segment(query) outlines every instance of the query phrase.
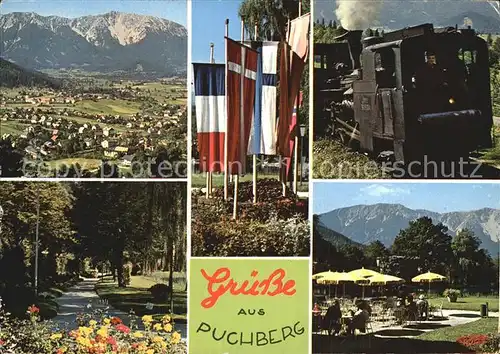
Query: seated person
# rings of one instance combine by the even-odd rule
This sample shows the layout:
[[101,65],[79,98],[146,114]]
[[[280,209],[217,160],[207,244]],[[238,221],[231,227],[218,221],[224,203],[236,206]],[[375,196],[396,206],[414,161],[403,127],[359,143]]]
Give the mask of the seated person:
[[428,302],[423,294],[422,293],[419,297],[419,300],[417,300],[417,306],[419,317],[420,319],[424,319],[427,320],[429,316],[429,306]]
[[369,312],[365,309],[365,307],[362,302],[359,302],[357,306],[358,310],[353,314],[353,317],[347,326],[347,330],[348,334],[353,335],[354,335],[356,329],[360,330],[363,333],[367,332],[366,331],[366,324],[368,321],[370,316]]
[[338,300],[335,300],[334,304],[328,308],[327,312],[324,319],[322,330],[328,330],[329,334],[337,334],[340,332],[342,315],[339,302]]
[[410,320],[416,320],[418,317],[418,311],[416,302],[414,300],[412,295],[409,295],[407,298],[406,311],[407,319]]

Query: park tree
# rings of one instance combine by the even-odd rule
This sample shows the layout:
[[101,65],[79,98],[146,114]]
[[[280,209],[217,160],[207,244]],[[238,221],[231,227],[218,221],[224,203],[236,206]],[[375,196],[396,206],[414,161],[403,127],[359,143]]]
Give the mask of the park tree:
[[[447,227],[440,223],[435,225],[430,217],[423,217],[410,222],[407,228],[400,231],[396,237],[391,251],[394,255],[418,259],[420,264],[421,272],[429,271],[448,274],[453,255],[451,247],[451,242],[452,238],[448,233]],[[404,274],[404,278],[410,278],[416,274]]]
[[367,245],[365,249],[365,254],[370,264],[370,266],[376,266],[377,264],[377,259],[378,259],[383,262],[387,261],[388,257],[390,256],[390,252],[381,241],[377,240],[376,240]]
[[[281,40],[285,38],[288,24],[288,20],[292,20],[298,16],[299,12],[299,0],[245,0],[240,4],[239,13],[240,18],[244,19],[247,32],[254,38],[255,27],[256,23],[258,27],[258,38],[262,40]],[[302,15],[310,11],[310,2],[306,0],[302,2]]]
[[0,140],[0,177],[19,177],[23,176],[23,170],[22,172],[23,162],[23,156],[17,151],[13,147],[11,139],[7,139],[3,140]]
[[[57,262],[61,255],[71,250],[75,242],[73,226],[68,216],[71,210],[73,203],[71,192],[66,185],[55,183],[2,182],[2,188],[0,188],[0,199],[4,213],[0,241],[0,269],[9,269],[5,272],[0,272],[0,295],[8,305],[26,305],[25,301],[31,301],[33,297],[35,235],[38,220],[39,247],[40,251],[39,288],[44,289],[48,283],[58,275]],[[37,208],[39,204],[39,212],[37,218]]]

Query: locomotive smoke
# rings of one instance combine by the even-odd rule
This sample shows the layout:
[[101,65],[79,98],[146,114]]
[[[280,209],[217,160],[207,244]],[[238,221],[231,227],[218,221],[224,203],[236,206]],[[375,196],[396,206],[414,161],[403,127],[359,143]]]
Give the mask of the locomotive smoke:
[[363,30],[370,27],[378,17],[382,6],[382,1],[378,0],[336,0],[337,6],[336,15],[344,29],[349,30]]

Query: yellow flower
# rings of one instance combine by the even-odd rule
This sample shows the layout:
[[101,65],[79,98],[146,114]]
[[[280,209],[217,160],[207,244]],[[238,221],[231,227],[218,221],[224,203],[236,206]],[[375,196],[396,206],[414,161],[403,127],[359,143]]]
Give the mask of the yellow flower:
[[101,326],[101,328],[95,333],[98,335],[102,337],[107,337],[108,335],[108,328],[105,326]]
[[149,323],[153,322],[153,317],[150,315],[145,315],[142,317],[142,321],[145,323]]
[[164,331],[169,333],[172,332],[173,327],[172,326],[170,323],[168,323],[164,325]]
[[57,352],[58,354],[61,353],[66,353],[67,351],[67,347],[65,346],[61,346],[63,347],[58,348]]
[[163,342],[164,338],[163,340],[163,337],[159,336],[156,336],[152,338],[152,340],[154,343],[158,343]]
[[172,332],[171,341],[174,345],[175,344],[179,343],[181,339],[181,335],[177,332],[174,332],[173,334]]
[[153,329],[156,331],[161,331],[162,327],[162,325],[158,323],[156,323],[155,325],[154,323]]
[[146,352],[146,354],[154,354],[155,353],[154,349],[148,349]]
[[88,336],[93,332],[93,329],[88,327],[79,327],[79,331],[80,335],[87,337]]
[[167,323],[169,323],[171,321],[171,317],[168,315],[164,315],[162,318],[162,322]]
[[142,338],[144,337],[143,333],[142,333],[138,331],[136,331],[133,335],[133,337],[138,338]]
[[89,323],[90,326],[93,327],[97,325],[97,321],[93,320],[90,320]]
[[111,321],[109,318],[105,318],[104,320],[104,324],[107,325],[108,325],[112,322]]
[[62,338],[62,334],[60,333],[54,333],[56,334],[52,334],[50,337],[51,340],[55,340],[60,339]]

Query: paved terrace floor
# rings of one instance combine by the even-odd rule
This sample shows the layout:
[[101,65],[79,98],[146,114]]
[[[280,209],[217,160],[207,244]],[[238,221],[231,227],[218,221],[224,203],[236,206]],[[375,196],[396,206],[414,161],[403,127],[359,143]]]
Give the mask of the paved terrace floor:
[[[403,326],[401,325],[388,324],[387,322],[372,322],[373,333],[375,337],[384,338],[411,338],[427,332],[435,330],[439,328],[454,326],[465,324],[479,320],[481,317],[478,311],[456,310],[442,310],[443,318],[438,317],[429,319],[429,321],[411,322]],[[499,312],[489,312],[489,317],[499,317]],[[315,332],[315,335],[327,335],[325,331],[321,334]]]

